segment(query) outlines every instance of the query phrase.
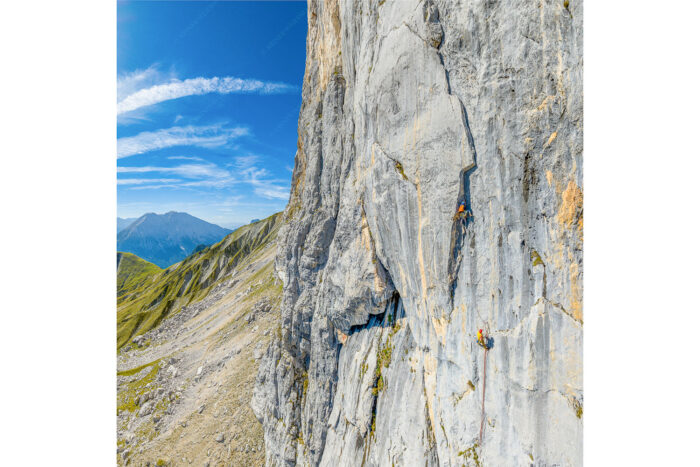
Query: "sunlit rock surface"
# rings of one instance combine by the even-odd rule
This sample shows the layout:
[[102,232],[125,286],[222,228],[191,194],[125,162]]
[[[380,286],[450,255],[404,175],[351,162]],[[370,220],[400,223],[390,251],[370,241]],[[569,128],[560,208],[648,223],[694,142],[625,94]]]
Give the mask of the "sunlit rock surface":
[[[582,465],[583,384],[582,367],[583,200],[582,13],[581,3],[498,1],[308,1],[307,59],[291,198],[280,233],[276,269],[284,284],[281,333],[263,356],[252,404],[257,417],[264,423],[267,465],[530,465]],[[475,343],[478,328],[487,329],[495,342],[484,367],[484,350]],[[461,199],[473,215],[465,223],[453,217]],[[482,388],[486,377],[482,439]]]

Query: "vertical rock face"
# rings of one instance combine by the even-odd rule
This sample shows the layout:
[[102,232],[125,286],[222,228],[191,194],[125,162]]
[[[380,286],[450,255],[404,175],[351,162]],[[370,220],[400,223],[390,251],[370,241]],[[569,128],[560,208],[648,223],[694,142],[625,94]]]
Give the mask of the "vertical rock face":
[[[582,222],[582,10],[580,2],[454,1],[309,1],[306,69],[292,192],[280,236],[276,266],[284,285],[281,331],[263,359],[252,405],[265,430],[268,465],[511,465],[580,465],[582,461]],[[488,329],[494,344],[486,357],[475,339],[478,328]],[[462,199],[473,215],[465,222],[453,217]]]

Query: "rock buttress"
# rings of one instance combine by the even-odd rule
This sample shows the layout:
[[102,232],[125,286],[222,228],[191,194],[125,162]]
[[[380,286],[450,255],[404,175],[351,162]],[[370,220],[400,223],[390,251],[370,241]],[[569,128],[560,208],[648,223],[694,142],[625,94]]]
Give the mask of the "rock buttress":
[[[276,267],[284,283],[282,323],[260,369],[252,405],[265,427],[267,465],[458,465],[479,462],[489,465],[547,464],[578,465],[582,464],[582,239],[582,4],[469,1],[312,1],[308,2],[307,60],[292,191],[280,237]],[[478,328],[488,329],[495,345],[488,355],[483,440],[479,442],[484,351],[474,341]],[[463,199],[473,215],[464,223],[454,219],[454,212]]]

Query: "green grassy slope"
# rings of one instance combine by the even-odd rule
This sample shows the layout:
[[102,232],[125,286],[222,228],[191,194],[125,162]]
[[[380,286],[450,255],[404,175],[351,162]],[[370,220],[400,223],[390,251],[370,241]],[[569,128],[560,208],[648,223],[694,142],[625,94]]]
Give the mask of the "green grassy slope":
[[145,284],[152,282],[155,276],[162,272],[161,268],[131,253],[117,252],[117,295],[118,297],[132,290],[138,289]]
[[252,253],[271,246],[276,237],[282,221],[281,212],[258,222],[241,227],[227,236],[219,243],[193,254],[182,261],[165,269],[149,283],[144,284],[117,297],[117,349],[123,347],[133,336],[142,334],[155,327],[170,314],[176,312],[183,306],[202,299],[212,287],[229,274],[238,265],[246,260]]

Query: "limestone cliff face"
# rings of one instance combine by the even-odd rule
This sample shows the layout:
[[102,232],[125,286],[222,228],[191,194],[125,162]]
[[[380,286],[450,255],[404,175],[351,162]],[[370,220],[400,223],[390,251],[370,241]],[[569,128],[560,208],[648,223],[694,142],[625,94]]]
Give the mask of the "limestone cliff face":
[[[468,465],[477,461],[485,465],[580,465],[582,461],[582,242],[582,10],[580,2],[459,1],[420,0],[357,1],[309,0],[306,69],[292,192],[280,236],[276,268],[284,283],[281,331],[262,362],[252,406],[264,426],[268,465]],[[474,335],[480,327],[489,330],[495,345],[486,358]],[[465,224],[453,217],[461,199],[473,214]],[[480,443],[484,376],[486,381],[483,433]]]

